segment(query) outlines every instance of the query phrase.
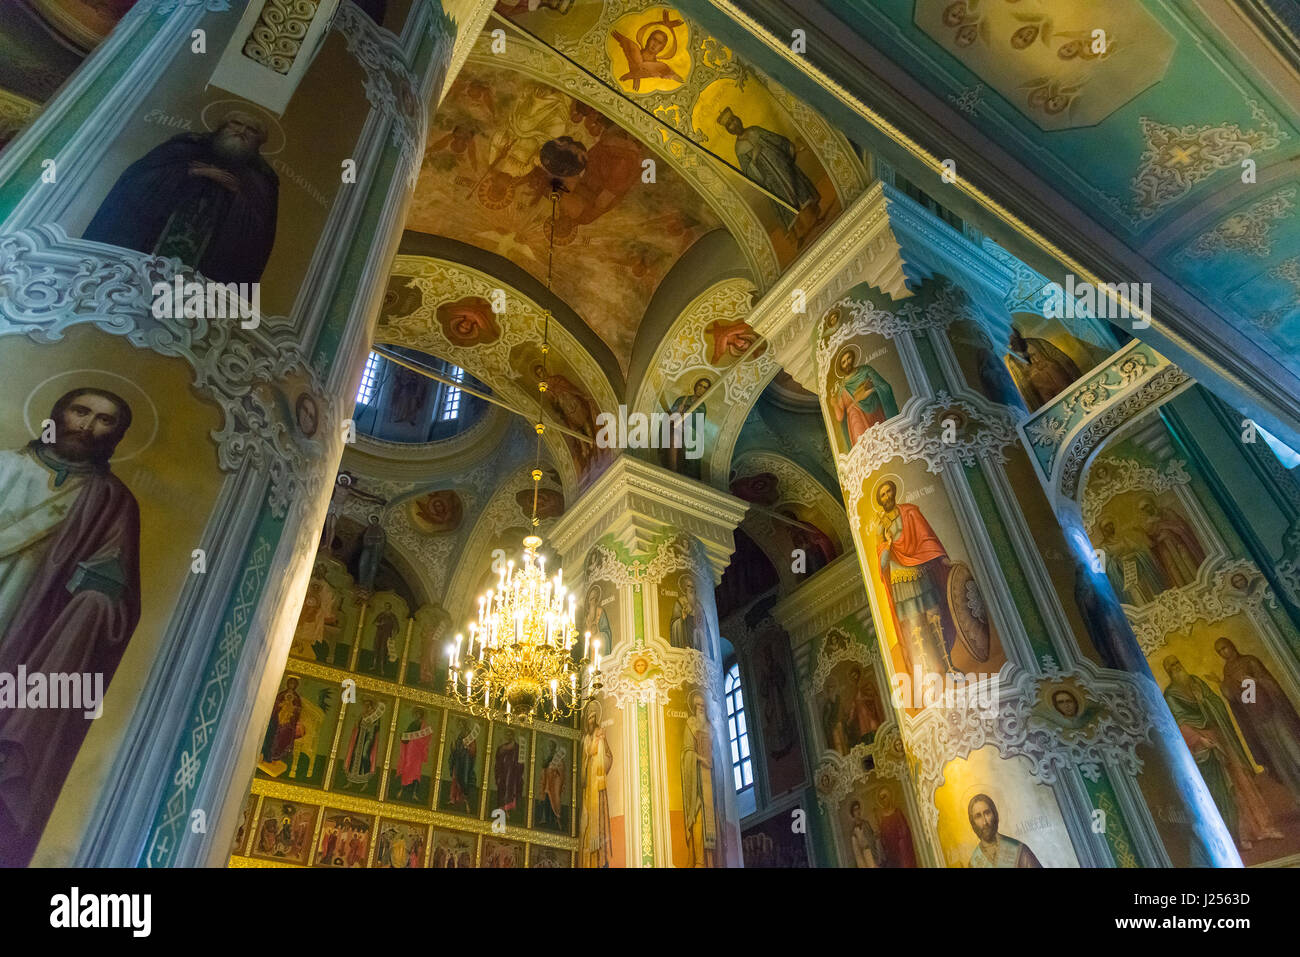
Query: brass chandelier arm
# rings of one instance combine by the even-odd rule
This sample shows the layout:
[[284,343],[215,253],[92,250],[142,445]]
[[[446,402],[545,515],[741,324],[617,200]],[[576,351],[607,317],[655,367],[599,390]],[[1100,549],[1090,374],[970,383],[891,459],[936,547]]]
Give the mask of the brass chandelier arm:
[[[470,395],[488,402],[526,419],[533,425],[537,421],[534,413],[522,411],[509,403],[492,395],[477,390],[434,370],[404,358],[382,345],[376,343],[371,345],[371,350],[403,368],[439,382],[459,389]],[[588,444],[596,444],[592,438],[559,424],[556,420],[546,419],[546,427],[570,436]]]

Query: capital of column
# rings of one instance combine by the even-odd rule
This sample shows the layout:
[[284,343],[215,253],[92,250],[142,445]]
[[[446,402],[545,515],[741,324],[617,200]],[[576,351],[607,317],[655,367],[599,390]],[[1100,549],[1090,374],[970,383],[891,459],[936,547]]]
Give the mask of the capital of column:
[[734,550],[734,530],[743,518],[749,505],[736,497],[624,453],[614,462],[561,518],[551,533],[551,542],[568,564],[581,560],[598,540],[610,534],[632,554],[647,552],[667,528],[690,534],[703,544],[717,584]]
[[[851,614],[870,606],[859,562],[855,553],[850,552],[840,556],[819,571],[805,584],[776,603],[770,611],[771,616],[779,622],[790,636],[792,648],[798,649],[831,626]],[[865,620],[870,623],[869,611]]]
[[1011,298],[1017,277],[1013,267],[976,245],[891,185],[877,181],[854,201],[835,223],[815,240],[754,307],[747,321],[772,344],[772,355],[802,387],[816,392],[816,371],[809,344],[811,325],[851,288],[865,283],[897,301],[910,297],[918,282],[940,273],[950,276],[986,307],[1000,306]]

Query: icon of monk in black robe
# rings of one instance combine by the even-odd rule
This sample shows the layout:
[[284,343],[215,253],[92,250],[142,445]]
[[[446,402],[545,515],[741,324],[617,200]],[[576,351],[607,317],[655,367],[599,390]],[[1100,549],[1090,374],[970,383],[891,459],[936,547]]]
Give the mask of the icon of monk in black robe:
[[211,134],[182,133],[153,148],[121,174],[84,233],[83,238],[178,259],[209,279],[224,282],[259,282],[275,240],[279,178],[258,152],[267,139],[265,123],[251,114],[232,110]]

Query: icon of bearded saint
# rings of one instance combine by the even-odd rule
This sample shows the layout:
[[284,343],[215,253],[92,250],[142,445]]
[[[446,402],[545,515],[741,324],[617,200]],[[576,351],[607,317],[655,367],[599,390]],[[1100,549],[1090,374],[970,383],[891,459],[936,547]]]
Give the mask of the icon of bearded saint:
[[[132,423],[131,407],[117,394],[97,388],[79,388],[60,396],[50,413],[57,439],[49,445],[35,439],[22,449],[0,451],[0,489],[4,489],[4,514],[0,518],[0,673],[13,675],[23,666],[29,673],[100,674],[108,686],[139,620],[141,604],[139,573],[139,509],[134,495],[112,471],[109,462]],[[91,722],[76,709],[0,709],[0,866],[27,865]]]
[[217,129],[207,134],[182,133],[153,148],[121,174],[84,232],[83,238],[163,256],[174,256],[209,279],[221,282],[259,282],[274,244],[278,206],[278,176],[259,153],[268,136],[265,122],[248,112],[228,112]]

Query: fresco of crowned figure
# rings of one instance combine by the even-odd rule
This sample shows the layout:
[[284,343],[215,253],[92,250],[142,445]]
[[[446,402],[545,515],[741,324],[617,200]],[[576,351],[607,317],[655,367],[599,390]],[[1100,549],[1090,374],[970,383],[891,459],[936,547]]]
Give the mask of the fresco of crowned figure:
[[858,346],[851,344],[846,346],[836,355],[833,365],[836,378],[831,390],[829,403],[837,423],[842,451],[848,452],[865,432],[899,413],[892,387],[871,365],[860,361]]
[[[729,133],[736,137],[735,148],[740,168],[743,174],[783,200],[799,212],[811,207],[813,220],[820,218],[820,195],[810,179],[796,163],[796,146],[783,135],[759,126],[746,126],[741,118],[729,107],[725,107],[716,121]],[[778,210],[787,230],[794,225],[796,214],[779,205]]]

